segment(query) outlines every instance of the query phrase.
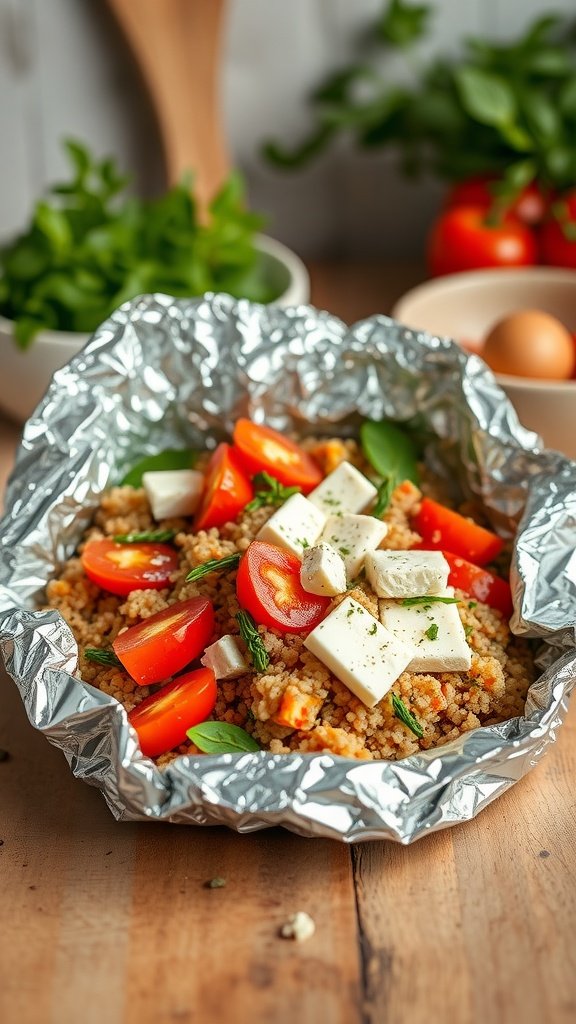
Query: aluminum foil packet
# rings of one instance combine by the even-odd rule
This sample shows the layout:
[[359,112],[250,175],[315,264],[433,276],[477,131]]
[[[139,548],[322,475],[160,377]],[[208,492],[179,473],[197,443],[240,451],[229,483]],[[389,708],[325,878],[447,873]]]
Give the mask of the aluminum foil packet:
[[[227,825],[244,833],[280,824],[301,835],[331,837],[347,842],[383,838],[408,843],[429,832],[472,818],[537,763],[561,724],[576,675],[576,465],[555,452],[543,451],[537,436],[521,427],[509,402],[479,357],[465,355],[451,340],[411,331],[384,316],[374,316],[349,328],[332,315],[304,306],[285,310],[213,294],[187,301],[156,294],[127,303],[102,325],[81,353],[56,374],[42,403],[27,424],[7,492],[5,517],[0,525],[0,642],[7,669],[18,686],[31,723],[64,753],[75,775],[100,788],[117,819]],[[77,678],[77,645],[68,626],[56,611],[38,611],[46,583],[61,562],[73,553],[98,504],[99,495],[143,455],[168,447],[205,446],[226,437],[239,415],[279,428],[332,436],[353,434],[363,417],[406,421],[423,438],[427,461],[458,488],[456,494],[480,498],[494,527],[503,535],[517,534],[513,558],[514,632],[538,640],[537,662],[542,673],[529,691],[524,717],[469,732],[447,745],[395,762],[357,761],[327,754],[272,755],[267,752],[178,758],[162,771],[141,754],[121,704]]]

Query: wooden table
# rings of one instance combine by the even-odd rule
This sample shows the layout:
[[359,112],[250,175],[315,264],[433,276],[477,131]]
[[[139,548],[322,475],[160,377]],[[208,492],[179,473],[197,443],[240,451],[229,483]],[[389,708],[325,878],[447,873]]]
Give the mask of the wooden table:
[[[5,1024],[237,1024],[404,1024],[572,1022],[576,1019],[576,708],[543,763],[474,821],[431,836],[408,848],[377,842],[351,848],[326,840],[305,840],[278,829],[242,838],[223,829],[115,823],[98,792],[73,779],[61,754],[29,726],[13,683],[0,681],[0,746],[11,754],[0,766],[0,1020]],[[419,276],[413,268],[333,268],[313,267],[314,300],[351,320],[384,309]],[[316,935],[302,945],[279,939],[278,928],[292,912],[305,909],[316,921]],[[4,479],[17,438],[16,427],[0,423],[0,468]],[[204,883],[217,875],[228,880],[224,889],[207,889]]]

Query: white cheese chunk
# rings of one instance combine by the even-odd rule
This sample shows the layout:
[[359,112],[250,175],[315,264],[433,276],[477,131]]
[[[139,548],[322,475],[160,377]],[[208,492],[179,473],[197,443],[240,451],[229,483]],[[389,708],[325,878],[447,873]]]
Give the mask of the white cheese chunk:
[[320,540],[331,545],[342,557],[344,561],[348,580],[354,579],[362,567],[367,553],[375,550],[384,538],[387,532],[387,525],[374,517],[344,513],[342,516],[329,516]]
[[204,653],[200,660],[204,666],[213,670],[217,680],[233,679],[244,674],[249,671],[249,667],[243,654],[238,645],[236,638],[230,634],[226,634],[217,641],[205,649]]
[[[456,605],[438,602],[422,603],[406,607],[400,602],[380,599],[379,610],[382,623],[397,639],[413,646],[414,653],[407,670],[414,672],[457,672],[470,670],[473,653],[466,640],[465,632]],[[441,596],[453,596],[453,588],[446,588]]]
[[449,566],[441,551],[396,551],[380,550],[367,554],[365,562],[366,576],[376,594],[383,598],[404,598],[439,593],[446,588],[449,574]]
[[148,471],[143,474],[142,482],[152,510],[153,517],[157,520],[194,514],[198,506],[204,485],[204,475],[198,471],[182,469],[182,470]]
[[303,589],[309,593],[317,595],[334,596],[346,591],[346,572],[343,559],[331,546],[325,543],[320,543],[304,550],[300,578]]
[[273,514],[258,533],[257,539],[286,549],[301,559],[304,549],[315,544],[323,530],[326,520],[325,514],[302,495],[298,493],[293,495],[279,508]]
[[305,638],[304,645],[368,707],[373,707],[381,700],[408,665],[414,654],[414,647],[400,641],[363,607],[351,598],[346,598]]
[[343,461],[308,495],[308,499],[324,511],[326,515],[338,515],[344,513],[361,513],[376,497],[378,492],[376,487],[357,469],[349,462]]

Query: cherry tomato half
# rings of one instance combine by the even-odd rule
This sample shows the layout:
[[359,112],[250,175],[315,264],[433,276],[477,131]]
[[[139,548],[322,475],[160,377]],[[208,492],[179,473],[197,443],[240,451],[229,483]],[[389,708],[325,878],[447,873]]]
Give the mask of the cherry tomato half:
[[428,242],[428,265],[432,277],[485,267],[506,267],[532,265],[537,261],[537,245],[535,237],[529,228],[511,215],[505,215],[495,226],[486,222],[486,210],[480,206],[461,206],[446,210],[434,223]]
[[221,443],[213,453],[207,468],[203,494],[193,527],[195,531],[206,530],[212,527],[218,527],[227,522],[235,520],[239,514],[253,498],[253,488],[235,452],[229,444]]
[[217,691],[215,676],[211,669],[201,668],[180,676],[145,699],[129,713],[128,719],[138,735],[141,750],[144,755],[152,757],[168,752],[185,741],[187,730],[205,720],[212,711],[216,703]]
[[503,541],[499,536],[456,512],[429,498],[423,498],[420,509],[413,521],[414,529],[419,533],[428,549],[442,550],[447,549],[476,564],[483,565],[495,558],[503,548]]
[[236,423],[233,436],[234,444],[247,471],[252,475],[265,470],[286,486],[299,486],[305,495],[319,484],[323,478],[320,468],[310,456],[294,442],[269,427],[256,424],[249,420],[241,418]]
[[171,574],[178,568],[178,553],[168,545],[157,543],[122,544],[105,539],[88,541],[81,555],[82,566],[88,578],[104,589],[117,595],[124,596],[137,589],[161,589],[169,585]]
[[[489,210],[494,206],[495,194],[491,188],[500,180],[495,176],[485,175],[471,177],[456,183],[449,191],[444,208],[452,208],[458,206],[480,206],[485,210]],[[539,224],[544,218],[548,205],[546,196],[536,182],[530,182],[507,207],[507,211],[527,225]]]
[[330,598],[308,594],[300,583],[301,564],[294,554],[270,544],[254,540],[247,549],[239,564],[236,584],[239,603],[253,616],[257,623],[286,632],[298,632],[314,628],[322,619],[330,602]]
[[212,635],[214,627],[214,616],[212,603],[203,597],[195,597],[188,600],[175,603],[119,634],[113,642],[113,650],[133,679],[141,686],[160,682],[184,668],[205,649]]

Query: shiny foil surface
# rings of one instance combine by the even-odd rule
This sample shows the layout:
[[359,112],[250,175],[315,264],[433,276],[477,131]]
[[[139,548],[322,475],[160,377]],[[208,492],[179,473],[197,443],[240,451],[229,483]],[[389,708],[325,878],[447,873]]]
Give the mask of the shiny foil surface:
[[[334,316],[306,306],[283,310],[216,295],[186,301],[155,294],[124,305],[97,331],[84,350],[56,375],[46,397],[27,424],[7,492],[5,516],[0,526],[0,641],[7,670],[17,684],[31,723],[64,752],[75,775],[101,788],[113,815],[122,820],[152,819],[202,825],[223,824],[245,833],[279,824],[305,836],[326,836],[349,842],[382,838],[408,843],[430,832],[471,818],[536,764],[560,727],[576,674],[576,465],[555,452],[542,452],[538,437],[520,426],[512,407],[483,363],[446,339],[411,331],[383,316],[373,316],[349,329]],[[518,531],[512,570],[515,605],[513,631],[537,639],[537,661],[542,673],[530,690],[524,717],[469,732],[445,746],[395,762],[360,762],[327,754],[182,756],[162,771],[140,754],[124,710],[115,700],[77,679],[77,646],[69,628],[56,611],[37,611],[47,580],[74,551],[99,502],[99,495],[142,455],[168,448],[212,444],[228,435],[238,415],[305,434],[351,435],[363,417],[408,421],[424,441],[427,462],[453,483],[455,498],[470,494],[482,500],[493,526],[506,537]]]

